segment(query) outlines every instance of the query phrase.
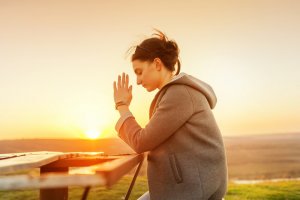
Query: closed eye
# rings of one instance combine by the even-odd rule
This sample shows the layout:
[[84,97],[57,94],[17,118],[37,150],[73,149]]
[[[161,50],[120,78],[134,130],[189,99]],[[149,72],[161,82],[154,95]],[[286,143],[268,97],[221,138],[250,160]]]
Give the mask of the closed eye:
[[135,74],[137,75],[141,75],[142,74],[141,70],[135,70]]

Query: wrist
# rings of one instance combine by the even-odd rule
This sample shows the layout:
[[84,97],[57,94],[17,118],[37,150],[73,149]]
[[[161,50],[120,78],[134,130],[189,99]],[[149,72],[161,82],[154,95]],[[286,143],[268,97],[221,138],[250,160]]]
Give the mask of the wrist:
[[115,109],[119,111],[119,112],[122,117],[125,113],[130,112],[129,107],[125,101],[119,100],[121,101],[117,101],[115,104]]
[[119,101],[115,103],[115,109],[118,110],[118,107],[125,105],[128,105],[123,101]]
[[117,107],[117,109],[119,112],[121,116],[128,112],[130,112],[128,105],[121,105]]

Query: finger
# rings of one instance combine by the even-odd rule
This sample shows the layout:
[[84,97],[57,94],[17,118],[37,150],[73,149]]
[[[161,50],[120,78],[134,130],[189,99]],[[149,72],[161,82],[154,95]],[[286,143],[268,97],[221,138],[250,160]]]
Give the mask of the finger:
[[114,93],[116,93],[117,90],[116,81],[113,82]]
[[125,73],[123,71],[122,76],[122,83],[121,84],[123,88],[125,85]]
[[128,88],[129,82],[129,77],[127,73],[125,83],[125,87]]
[[130,95],[132,92],[132,85],[130,85],[129,90]]
[[121,87],[121,77],[122,76],[118,75],[118,89],[122,88]]

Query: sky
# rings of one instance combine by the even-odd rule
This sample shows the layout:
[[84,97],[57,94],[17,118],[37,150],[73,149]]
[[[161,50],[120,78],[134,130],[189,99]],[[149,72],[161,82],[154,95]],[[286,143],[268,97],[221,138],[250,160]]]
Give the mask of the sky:
[[113,93],[113,83],[122,72],[128,73],[133,87],[133,98],[130,108],[138,122],[143,126],[147,125],[149,106],[157,90],[151,93],[136,85],[136,78],[131,67],[130,56],[125,54],[128,48],[151,36],[155,27],[179,44],[182,72],[190,74],[212,85],[219,101],[213,112],[223,136],[240,136],[256,134],[291,133],[300,132],[300,23],[300,0],[213,0],[209,1],[191,0],[181,1],[167,0],[163,1],[153,0],[149,1],[133,0],[124,1],[106,0],[0,0],[0,139],[53,138],[87,138],[100,133],[100,138],[109,137],[118,137],[114,127],[119,115],[114,108]]

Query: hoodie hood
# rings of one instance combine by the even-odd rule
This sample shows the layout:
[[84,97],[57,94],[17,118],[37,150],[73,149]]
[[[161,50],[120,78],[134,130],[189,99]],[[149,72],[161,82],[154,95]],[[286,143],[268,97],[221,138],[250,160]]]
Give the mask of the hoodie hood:
[[212,110],[214,108],[217,102],[217,98],[211,86],[204,82],[192,76],[185,73],[181,73],[176,76],[168,83],[164,86],[176,84],[181,84],[186,85],[195,89],[202,93],[206,98]]

